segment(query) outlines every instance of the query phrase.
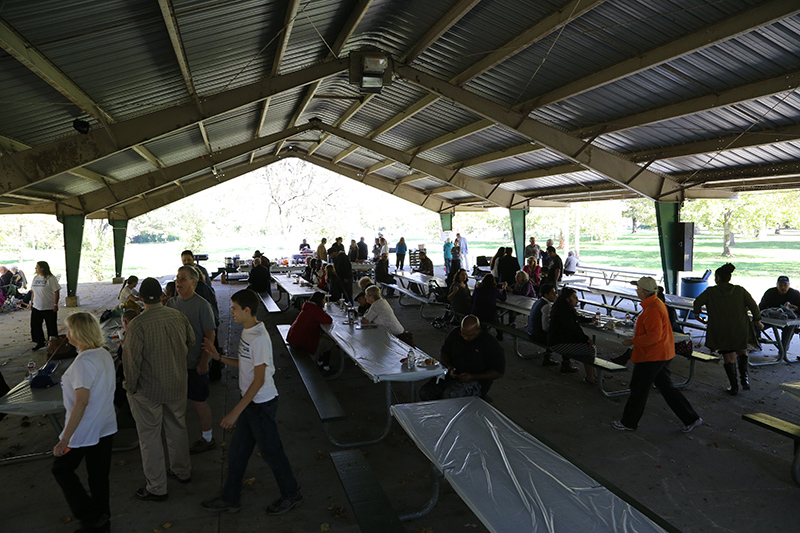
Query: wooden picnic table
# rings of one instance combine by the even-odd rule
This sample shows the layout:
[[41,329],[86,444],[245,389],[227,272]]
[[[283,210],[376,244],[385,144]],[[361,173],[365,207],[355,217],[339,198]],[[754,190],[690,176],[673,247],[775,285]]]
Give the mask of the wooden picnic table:
[[[629,497],[621,498],[619,489],[611,490],[539,440],[529,434],[496,409],[479,398],[472,397],[395,405],[390,409],[402,427],[435,468],[448,482],[490,532],[529,532],[538,531],[579,532],[657,532],[677,530]],[[435,495],[424,510],[413,516],[420,516],[432,509],[435,502]],[[435,492],[438,488],[438,477],[432,476]]]

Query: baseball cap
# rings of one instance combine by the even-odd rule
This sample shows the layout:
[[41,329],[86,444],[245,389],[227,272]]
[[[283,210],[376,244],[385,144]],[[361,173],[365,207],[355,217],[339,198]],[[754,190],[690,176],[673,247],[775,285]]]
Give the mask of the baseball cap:
[[155,279],[151,277],[148,277],[141,282],[140,291],[140,295],[144,303],[150,304],[160,302],[161,300],[162,289],[160,283]]
[[630,282],[631,284],[636,286],[647,292],[654,293],[658,291],[658,285],[656,281],[652,277],[646,276],[642,276],[639,280]]
[[790,283],[788,276],[782,275],[778,277],[777,282],[778,283]]

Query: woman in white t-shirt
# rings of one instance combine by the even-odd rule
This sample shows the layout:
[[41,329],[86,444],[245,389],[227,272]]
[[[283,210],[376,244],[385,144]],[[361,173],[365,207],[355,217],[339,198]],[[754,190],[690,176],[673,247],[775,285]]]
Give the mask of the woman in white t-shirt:
[[126,279],[123,287],[118,295],[119,309],[130,309],[138,313],[142,310],[138,302],[141,300],[139,293],[136,289],[139,280],[137,276],[131,276]]
[[[54,460],[52,472],[63,492],[73,514],[82,523],[79,531],[100,532],[110,531],[109,480],[113,435],[118,430],[113,402],[116,382],[112,356],[103,348],[104,340],[97,317],[89,313],[79,312],[66,317],[65,323],[69,342],[77,348],[78,355],[61,378],[63,401],[66,411],[66,423],[53,450]],[[88,477],[89,494],[85,489],[75,471],[85,458]]]
[[40,260],[36,265],[35,270],[36,274],[31,283],[32,297],[30,302],[31,314],[31,335],[35,346],[31,349],[35,352],[46,345],[46,340],[42,328],[42,321],[46,324],[47,333],[48,337],[58,336],[57,317],[58,305],[60,297],[60,285],[57,279],[50,270],[49,263]]

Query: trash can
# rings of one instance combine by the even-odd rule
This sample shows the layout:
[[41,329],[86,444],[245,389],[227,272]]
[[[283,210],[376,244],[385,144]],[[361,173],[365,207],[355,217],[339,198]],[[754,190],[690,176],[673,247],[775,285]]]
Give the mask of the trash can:
[[[683,277],[681,283],[680,296],[694,299],[702,293],[708,286],[708,282],[706,278],[698,277]],[[683,318],[694,318],[693,312],[686,311]]]

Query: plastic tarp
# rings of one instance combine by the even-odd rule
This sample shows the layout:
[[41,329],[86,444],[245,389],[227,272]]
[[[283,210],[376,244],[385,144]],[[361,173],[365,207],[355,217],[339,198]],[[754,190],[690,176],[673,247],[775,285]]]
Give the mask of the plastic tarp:
[[792,396],[796,400],[800,401],[800,381],[796,382],[788,383],[783,383],[779,385],[780,389]]
[[[325,310],[333,319],[333,324],[322,326],[337,344],[374,382],[391,381],[417,381],[426,380],[432,377],[444,375],[445,371],[440,364],[429,366],[416,366],[409,370],[401,360],[406,358],[411,348],[382,327],[361,328],[356,325],[343,324],[346,319],[344,311],[332,304]],[[423,360],[430,357],[422,351],[414,347],[414,352],[417,360]]]
[[[313,286],[308,286],[308,284],[305,280],[287,275],[279,274],[277,275],[272,275],[272,279],[278,284],[283,291],[289,294],[291,300],[298,298],[310,298],[318,289]],[[298,279],[299,283],[295,283]]]
[[454,489],[490,531],[509,533],[540,533],[659,532],[665,530],[561,456],[520,428],[501,413],[479,398],[459,398],[437,401],[395,405],[391,409],[394,416],[422,451],[443,474]]

